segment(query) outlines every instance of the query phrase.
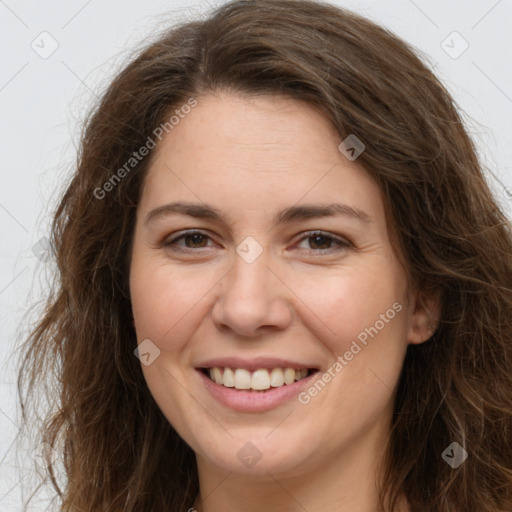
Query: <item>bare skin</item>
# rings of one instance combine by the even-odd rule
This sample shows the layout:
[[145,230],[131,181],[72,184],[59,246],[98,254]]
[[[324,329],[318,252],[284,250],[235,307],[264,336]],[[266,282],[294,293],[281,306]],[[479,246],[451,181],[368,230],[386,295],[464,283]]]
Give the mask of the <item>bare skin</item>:
[[[420,292],[411,289],[390,241],[380,189],[356,162],[349,161],[337,150],[341,139],[326,118],[303,102],[270,96],[247,99],[228,92],[198,98],[198,106],[162,140],[148,173],[138,209],[129,283],[138,342],[149,338],[161,352],[152,364],[142,367],[149,389],[169,422],[196,453],[201,491],[193,506],[198,512],[261,512],[377,512],[379,469],[382,463],[398,379],[408,344],[425,342],[432,335],[438,304],[433,299],[419,300]],[[314,396],[295,397],[265,412],[240,412],[213,399],[196,367],[205,359],[229,356],[249,359],[262,356],[295,360],[318,369],[318,378],[330,370],[331,380]],[[284,208],[301,205],[324,205],[338,202],[362,213],[360,217],[346,214],[297,219],[275,225],[274,218]],[[225,216],[224,221],[181,214],[160,215],[145,223],[148,212],[177,200],[211,205]],[[235,250],[250,235],[263,251],[249,264]],[[236,454],[249,442],[256,446],[262,457],[249,468]],[[378,331],[351,357],[347,355],[370,326]],[[333,365],[339,355],[346,363],[337,372]],[[197,230],[201,233],[178,238],[186,230]],[[402,511],[410,510],[405,501]]]

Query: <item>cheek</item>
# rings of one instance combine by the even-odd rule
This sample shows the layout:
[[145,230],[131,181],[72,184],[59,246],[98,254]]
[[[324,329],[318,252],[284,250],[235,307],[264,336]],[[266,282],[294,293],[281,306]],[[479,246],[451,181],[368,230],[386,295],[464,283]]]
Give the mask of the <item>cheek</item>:
[[[348,349],[352,341],[362,332],[378,323],[377,327],[388,332],[400,330],[404,316],[397,313],[396,309],[403,309],[404,294],[405,286],[399,275],[376,268],[365,267],[360,269],[351,269],[335,275],[331,274],[324,277],[315,276],[315,279],[297,279],[294,288],[298,296],[305,298],[302,308],[305,315],[311,319],[310,328],[316,327],[317,335],[330,345],[331,350],[338,353]],[[385,328],[382,325],[381,315],[385,315]]]
[[153,261],[148,258],[133,258],[130,276],[130,288],[132,307],[138,339],[151,338],[163,350],[174,350],[179,340],[187,339],[188,333],[193,332],[196,326],[197,311],[201,308],[201,303],[216,280],[206,272],[199,272],[190,268],[172,268],[164,263]]

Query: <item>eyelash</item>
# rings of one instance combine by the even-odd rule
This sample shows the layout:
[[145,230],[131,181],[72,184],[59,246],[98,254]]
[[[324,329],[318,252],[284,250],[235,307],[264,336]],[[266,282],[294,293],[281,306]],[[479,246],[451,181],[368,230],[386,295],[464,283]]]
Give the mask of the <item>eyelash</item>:
[[[307,252],[324,254],[328,253],[337,252],[348,249],[353,245],[346,240],[335,237],[325,232],[319,231],[305,232],[300,241],[320,236],[337,244],[339,246],[332,248],[315,250],[313,249],[306,250]],[[168,241],[164,241],[162,245],[169,248],[174,251],[188,253],[197,252],[198,249],[189,248],[184,248],[176,245],[176,242],[181,239],[195,235],[200,235],[211,240],[211,237],[201,231],[195,230],[190,230],[182,233],[178,236]],[[198,248],[203,249],[205,248]]]

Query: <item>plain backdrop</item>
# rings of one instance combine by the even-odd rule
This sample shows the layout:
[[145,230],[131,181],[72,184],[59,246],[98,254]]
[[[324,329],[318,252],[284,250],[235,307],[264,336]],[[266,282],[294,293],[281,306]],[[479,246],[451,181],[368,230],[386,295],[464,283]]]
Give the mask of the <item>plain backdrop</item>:
[[[20,451],[14,442],[19,423],[16,389],[16,345],[27,327],[21,322],[29,307],[38,301],[50,265],[44,248],[52,209],[73,166],[81,123],[96,97],[102,93],[115,72],[126,62],[132,51],[146,39],[173,23],[199,16],[223,1],[205,0],[175,2],[162,0],[55,0],[39,1],[0,0],[0,235],[0,365],[0,510],[7,512],[20,511],[27,481],[24,470],[35,456],[27,449],[25,464],[19,461]],[[512,207],[512,0],[366,0],[331,0],[335,4],[351,9],[389,28],[426,55],[431,67],[455,98],[489,173],[492,187],[509,216]],[[30,510],[45,510],[44,500],[40,500]]]

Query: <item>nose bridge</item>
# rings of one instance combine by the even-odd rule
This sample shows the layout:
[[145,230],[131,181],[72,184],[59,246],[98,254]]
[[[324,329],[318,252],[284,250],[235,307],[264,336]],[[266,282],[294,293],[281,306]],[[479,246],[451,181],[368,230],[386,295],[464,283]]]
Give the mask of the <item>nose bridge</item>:
[[290,310],[283,295],[284,289],[280,282],[270,269],[271,264],[269,252],[263,249],[263,247],[257,248],[253,241],[247,240],[238,245],[232,269],[221,282],[221,291],[213,310],[212,316],[215,323],[226,326],[244,336],[252,336],[261,326],[282,328],[290,321]]
[[242,243],[237,248],[237,254],[234,260],[233,270],[230,274],[228,287],[233,294],[237,295],[241,298],[244,297],[248,300],[256,300],[260,302],[264,302],[268,299],[270,270],[269,269],[269,256],[268,251],[262,251],[256,256],[251,248],[247,254],[248,258],[240,254],[242,251]]

